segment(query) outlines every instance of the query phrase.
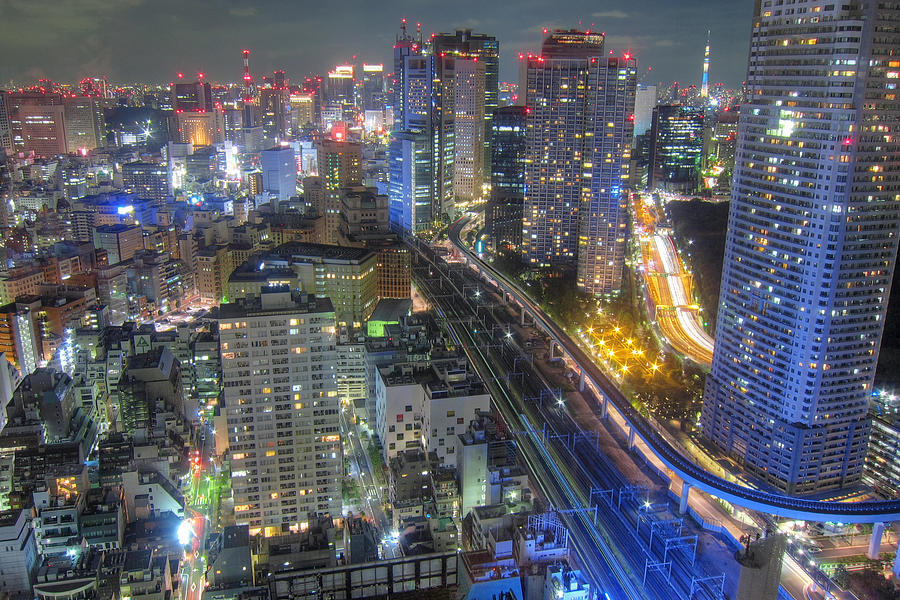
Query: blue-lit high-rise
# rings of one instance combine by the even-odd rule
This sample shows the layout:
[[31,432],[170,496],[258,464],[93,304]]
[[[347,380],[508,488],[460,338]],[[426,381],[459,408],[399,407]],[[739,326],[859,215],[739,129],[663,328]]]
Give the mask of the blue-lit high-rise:
[[742,106],[712,370],[708,378],[701,419],[705,435],[768,483],[791,493],[806,493],[854,484],[861,478],[869,427],[867,415],[900,233],[900,106],[896,98],[900,66],[896,53],[900,43],[900,4],[858,0],[827,5],[811,0],[794,1],[764,0],[756,3],[747,80],[748,103]]
[[517,251],[521,244],[525,170],[525,145],[526,111],[524,106],[506,106],[493,111],[491,143],[491,193],[485,209],[485,229],[490,238],[492,248],[496,251]]
[[653,108],[652,117],[650,153],[650,166],[648,174],[648,187],[663,189],[673,192],[690,194],[697,188],[703,147],[704,115],[703,110],[681,105],[660,105]]
[[416,234],[430,229],[436,216],[435,212],[437,188],[435,172],[432,126],[433,68],[433,57],[423,54],[422,43],[407,34],[404,20],[403,29],[394,46],[394,126],[389,151],[389,195],[390,219],[393,227],[408,233]]
[[604,34],[578,31],[554,31],[545,38],[540,56],[528,56],[524,92],[527,111],[525,183],[522,248],[526,262],[534,268],[547,267],[562,270],[577,270],[579,288],[591,294],[609,294],[620,288],[624,261],[626,229],[626,192],[633,124],[636,83],[636,61],[630,55],[614,56],[604,52]]

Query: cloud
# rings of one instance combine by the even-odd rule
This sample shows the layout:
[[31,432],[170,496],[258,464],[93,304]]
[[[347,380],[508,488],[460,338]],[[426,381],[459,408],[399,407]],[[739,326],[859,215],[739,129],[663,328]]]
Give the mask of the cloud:
[[630,17],[629,13],[619,10],[610,10],[606,11],[601,11],[592,13],[592,17],[597,18],[620,19],[625,19]]
[[255,16],[259,13],[255,7],[235,7],[228,10],[229,14],[236,17],[248,17]]

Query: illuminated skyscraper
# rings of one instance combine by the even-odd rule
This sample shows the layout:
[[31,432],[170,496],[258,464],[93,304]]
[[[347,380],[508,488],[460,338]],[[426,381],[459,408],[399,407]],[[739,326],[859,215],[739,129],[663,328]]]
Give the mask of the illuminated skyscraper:
[[288,200],[297,193],[297,163],[293,148],[289,147],[277,147],[260,152],[260,163],[262,170],[262,184],[263,192],[281,202]]
[[389,150],[389,186],[390,218],[393,226],[410,233],[419,233],[430,229],[439,212],[440,199],[437,192],[432,120],[433,57],[423,55],[421,39],[416,40],[407,34],[405,18],[400,34],[394,46],[394,129]]
[[490,173],[490,150],[489,146],[492,127],[493,112],[499,107],[499,43],[495,37],[484,34],[474,33],[470,29],[456,30],[453,34],[443,33],[434,36],[431,41],[432,52],[438,55],[453,56],[470,59],[484,64],[484,77],[483,106],[482,110],[484,122],[482,141],[484,148],[482,152],[484,166],[482,171],[483,175]]
[[468,201],[481,198],[485,163],[483,154],[485,149],[484,136],[484,109],[485,63],[474,59],[456,58],[455,62],[454,141],[455,150],[453,178],[453,192],[457,200]]
[[747,104],[742,105],[712,370],[707,380],[701,420],[705,435],[768,483],[796,494],[854,484],[860,480],[870,425],[867,414],[900,235],[900,146],[896,89],[900,68],[896,55],[900,42],[900,4],[855,0],[826,6],[814,0],[797,0],[785,11],[780,0],[756,3],[747,80]]
[[703,110],[680,105],[661,105],[654,108],[651,129],[650,162],[648,188],[658,188],[677,193],[691,193],[698,187],[700,166],[703,147],[704,119]]
[[341,513],[341,478],[343,461],[339,417],[340,409],[335,372],[335,313],[330,299],[292,292],[285,287],[267,287],[256,297],[220,306],[218,316],[224,398],[222,410],[227,419],[229,452],[236,523],[249,525],[251,534],[280,535],[285,527],[295,531],[305,527],[308,512],[330,513],[333,517]]
[[0,149],[2,149],[9,153],[11,153],[13,149],[8,109],[7,108],[8,102],[6,92],[0,91]]
[[323,209],[325,220],[324,242],[330,244],[338,244],[338,232],[341,220],[341,202],[343,194],[343,188],[360,185],[362,180],[361,170],[362,158],[362,149],[361,144],[339,140],[327,139],[319,141],[316,145],[318,168],[318,173],[324,185],[325,191],[324,205]]
[[348,64],[346,65],[337,65],[334,70],[329,72],[325,81],[325,100],[328,104],[341,106],[344,110],[351,110],[356,104],[356,96],[355,91],[356,85],[354,65]]
[[708,85],[708,80],[710,60],[710,41],[709,43],[710,32],[708,31],[706,44],[705,48],[701,82],[701,88],[700,92],[701,98],[707,98],[709,94]]
[[61,95],[40,90],[30,90],[9,93],[4,97],[6,113],[8,117],[8,133],[11,147],[14,152],[33,152],[40,156],[52,156],[66,153],[66,144],[64,124],[64,112]]
[[430,106],[432,149],[434,176],[432,219],[447,222],[455,217],[455,194],[453,189],[454,167],[456,152],[455,131],[455,108],[456,58],[433,53],[426,57],[426,68],[430,68],[431,90]]
[[[198,81],[190,83],[183,82],[174,84],[174,119],[176,138],[180,143],[189,143],[195,146],[208,146],[225,140],[225,125],[223,112],[213,106],[210,84],[203,81],[203,74],[198,72]],[[179,78],[184,76],[179,72]]]
[[362,109],[367,110],[374,110],[383,111],[388,102],[385,86],[384,66],[381,64],[364,64],[362,68],[362,78],[360,84]]
[[492,119],[491,154],[491,190],[485,212],[485,227],[495,251],[518,251],[521,244],[525,170],[525,149],[526,111],[524,106],[508,106],[496,109]]
[[657,87],[654,85],[649,85],[639,84],[636,91],[635,102],[635,109],[634,136],[642,135],[651,129],[652,119],[653,110],[657,105]]
[[291,110],[288,87],[285,81],[284,71],[275,71],[271,87],[259,89],[259,110],[265,143],[269,145],[275,145],[287,139],[287,133],[290,126]]
[[633,127],[636,80],[636,61],[628,53],[621,57],[606,54],[604,47],[604,34],[557,30],[545,37],[540,57],[528,55],[524,94],[527,112],[525,184],[522,249],[526,262],[532,266],[577,271],[579,288],[593,294],[605,294],[619,290],[624,259],[626,224],[625,191]]
[[168,171],[166,166],[154,163],[137,161],[122,165],[122,171],[123,181],[126,191],[135,193],[138,198],[156,200],[161,205],[169,194]]
[[69,153],[83,153],[105,145],[105,124],[101,102],[97,98],[81,96],[67,96],[63,98],[66,138],[66,148]]
[[173,107],[176,112],[211,112],[213,107],[211,91],[209,83],[203,82],[202,78],[195,82],[179,82],[174,84],[174,103]]
[[401,131],[393,135],[390,143],[389,182],[390,219],[392,226],[406,232],[417,233],[429,230],[432,226],[432,190],[434,181],[431,157],[431,137],[424,133],[413,131]]

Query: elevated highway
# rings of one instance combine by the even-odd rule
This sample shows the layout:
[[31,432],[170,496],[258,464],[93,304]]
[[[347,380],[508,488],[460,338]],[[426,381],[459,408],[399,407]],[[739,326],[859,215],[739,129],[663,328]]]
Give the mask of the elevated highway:
[[462,217],[450,227],[450,241],[480,275],[514,300],[574,362],[581,372],[583,385],[592,389],[607,410],[615,410],[627,424],[629,434],[638,437],[663,464],[686,483],[681,497],[684,508],[690,487],[695,487],[721,499],[741,507],[787,518],[820,522],[835,521],[846,523],[874,523],[900,520],[900,500],[846,502],[813,500],[754,488],[726,480],[703,469],[673,445],[636,410],[625,396],[580,347],[513,281],[484,261],[461,242],[460,233],[469,221],[470,217]]

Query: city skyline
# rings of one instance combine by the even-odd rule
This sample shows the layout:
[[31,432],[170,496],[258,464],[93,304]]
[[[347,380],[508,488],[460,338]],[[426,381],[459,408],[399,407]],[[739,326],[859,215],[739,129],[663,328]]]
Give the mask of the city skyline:
[[[900,229],[900,103],[900,0],[737,0],[636,0],[632,3],[421,3],[192,2],[0,0],[0,366],[0,568],[0,600],[295,600],[302,597],[454,597],[458,600],[745,600],[843,598],[895,597],[900,572],[900,279],[894,279]],[[4,68],[28,77],[7,87]]]
[[305,6],[289,15],[281,5],[246,6],[233,1],[220,4],[192,3],[166,6],[166,1],[149,6],[141,0],[132,0],[110,7],[95,1],[63,6],[42,2],[7,2],[5,23],[17,26],[3,31],[0,46],[6,59],[0,67],[0,82],[26,83],[41,78],[74,82],[85,76],[105,75],[112,83],[143,81],[163,83],[174,80],[176,72],[204,72],[210,81],[239,81],[241,69],[240,50],[251,48],[251,68],[256,76],[284,68],[292,81],[354,58],[391,65],[390,50],[401,18],[407,18],[412,27],[421,21],[424,35],[467,28],[494,36],[501,42],[501,81],[518,81],[517,54],[535,49],[541,42],[543,29],[580,27],[607,32],[607,47],[617,52],[629,51],[638,58],[638,75],[647,83],[674,82],[700,85],[706,30],[711,30],[710,81],[737,88],[744,78],[752,1],[736,6],[699,0],[675,4],[654,0],[642,0],[626,7],[611,3],[572,2],[551,11],[539,3],[520,3],[507,15],[505,8],[481,4],[419,7],[402,2],[388,2],[375,13],[352,1],[337,19],[326,6]]

